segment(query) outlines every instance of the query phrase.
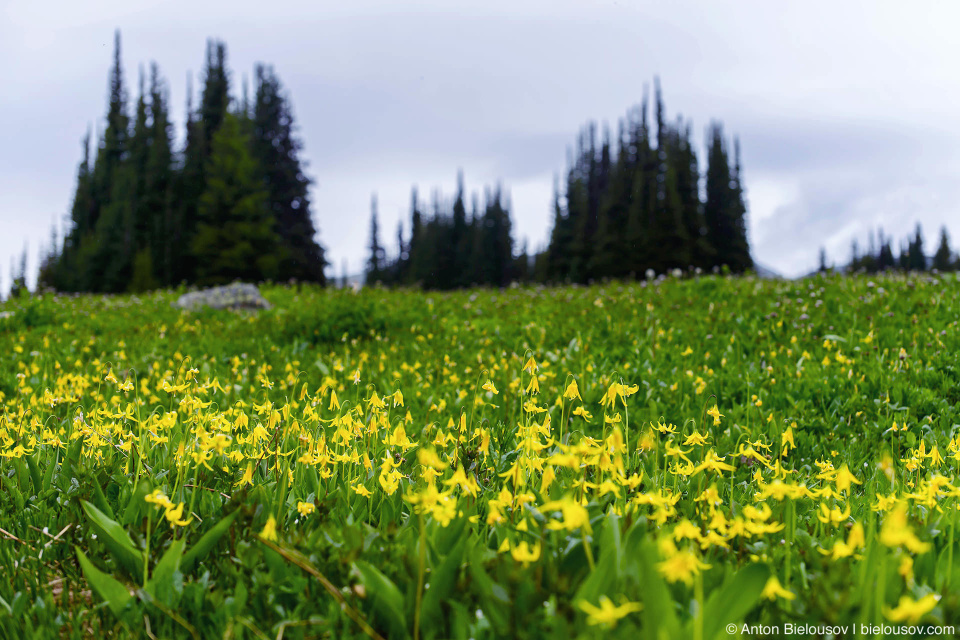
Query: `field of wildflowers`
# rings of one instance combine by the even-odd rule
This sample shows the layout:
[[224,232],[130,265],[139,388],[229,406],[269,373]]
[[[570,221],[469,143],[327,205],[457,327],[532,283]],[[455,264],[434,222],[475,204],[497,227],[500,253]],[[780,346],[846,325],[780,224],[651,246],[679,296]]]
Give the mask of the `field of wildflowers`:
[[960,282],[952,276],[821,277],[792,282],[712,277],[637,284],[448,293],[265,287],[272,309],[253,314],[222,311],[180,312],[173,292],[134,297],[38,297],[3,304],[0,324],[0,631],[9,637],[386,638],[602,637],[715,639],[740,636],[744,625],[847,625],[844,637],[929,634],[906,625],[960,625],[960,535],[956,533],[960,492]]

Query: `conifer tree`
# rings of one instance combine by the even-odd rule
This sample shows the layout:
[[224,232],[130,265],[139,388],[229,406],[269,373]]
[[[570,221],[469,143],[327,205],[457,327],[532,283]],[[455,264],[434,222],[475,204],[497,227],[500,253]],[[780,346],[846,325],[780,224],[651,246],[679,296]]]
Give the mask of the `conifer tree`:
[[303,145],[296,136],[292,108],[272,67],[258,64],[255,71],[256,87],[253,109],[253,151],[262,171],[268,192],[268,205],[275,221],[275,227],[283,242],[288,257],[280,267],[281,279],[293,278],[325,284],[324,269],[327,263],[322,247],[315,240],[316,232],[310,210],[309,191],[310,179],[304,174],[299,155]]
[[151,67],[149,97],[149,148],[147,156],[145,181],[142,202],[145,215],[148,241],[141,251],[147,251],[138,260],[149,263],[152,283],[173,285],[173,253],[174,215],[172,198],[175,179],[173,164],[171,124],[168,111],[166,86],[160,75],[157,64],[153,63]]
[[920,224],[918,223],[915,231],[915,235],[910,248],[910,270],[917,271],[925,271],[927,266],[926,263],[926,257],[923,248],[923,242],[921,228]]
[[369,255],[366,267],[366,283],[369,285],[382,281],[384,277],[385,257],[384,247],[380,244],[376,194],[371,197],[371,214]]
[[228,113],[211,142],[211,155],[205,170],[207,186],[198,203],[199,223],[192,247],[197,260],[197,281],[201,284],[221,284],[235,279],[256,280],[276,278],[284,256],[281,240],[274,231],[272,218],[267,207],[268,195],[258,178],[258,168],[249,151],[249,140],[243,136],[238,116]]
[[942,226],[940,234],[940,242],[933,259],[933,268],[943,272],[950,271],[953,266],[951,262],[951,252],[949,244],[949,238],[946,226]]

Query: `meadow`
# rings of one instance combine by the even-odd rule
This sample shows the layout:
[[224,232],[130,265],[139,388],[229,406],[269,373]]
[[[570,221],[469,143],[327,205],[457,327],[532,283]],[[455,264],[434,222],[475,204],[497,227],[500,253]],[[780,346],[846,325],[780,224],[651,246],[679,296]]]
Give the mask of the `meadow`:
[[135,296],[41,296],[5,302],[0,317],[0,634],[6,637],[201,638],[730,638],[783,630],[786,624],[847,627],[841,637],[954,636],[942,626],[960,625],[960,535],[956,533],[960,495],[960,282],[952,275],[825,277],[791,281],[716,277],[583,287],[486,289],[449,293],[369,289],[360,292],[273,286],[261,289],[274,308],[256,313],[220,311],[183,312],[173,306],[177,291]]

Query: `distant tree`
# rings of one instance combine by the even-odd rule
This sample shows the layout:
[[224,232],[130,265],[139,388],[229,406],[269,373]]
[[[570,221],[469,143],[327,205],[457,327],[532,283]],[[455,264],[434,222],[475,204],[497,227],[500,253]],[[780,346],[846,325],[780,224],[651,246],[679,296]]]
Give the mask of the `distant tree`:
[[408,260],[409,264],[404,282],[408,284],[418,284],[424,282],[428,277],[430,247],[425,244],[423,215],[421,211],[416,187],[413,187],[411,195],[411,230],[408,245]]
[[327,263],[323,249],[316,241],[316,231],[310,211],[309,190],[310,180],[304,173],[299,154],[303,146],[295,134],[294,116],[290,104],[272,67],[260,65],[255,68],[256,90],[253,108],[253,153],[260,166],[268,193],[268,206],[275,221],[275,229],[282,240],[288,258],[280,265],[280,279],[293,278],[325,284],[324,269]]
[[714,123],[709,131],[708,163],[706,185],[706,200],[704,211],[709,241],[715,252],[717,265],[727,265],[733,272],[740,272],[753,267],[746,235],[745,213],[739,157],[739,145],[735,143],[735,163],[733,168],[730,167],[721,125]]
[[236,279],[255,280],[276,278],[284,257],[282,242],[274,230],[273,221],[267,206],[268,194],[258,177],[259,170],[249,151],[249,140],[242,135],[239,119],[234,114],[228,114],[212,140],[212,152],[205,170],[207,186],[199,201],[198,209],[199,223],[193,243],[193,252],[197,259],[197,280],[202,284],[218,284]]
[[818,271],[821,273],[825,273],[830,269],[827,265],[827,256],[825,248],[821,246],[819,254],[819,264]]
[[915,230],[915,234],[910,246],[910,269],[914,271],[925,271],[927,267],[926,258],[923,247],[923,241],[921,227],[918,222]]
[[142,282],[146,286],[174,284],[173,274],[175,270],[173,237],[175,232],[174,189],[176,177],[173,164],[172,139],[172,128],[169,116],[166,85],[160,75],[158,66],[154,62],[151,66],[148,110],[149,120],[149,148],[147,154],[144,181],[144,190],[141,196],[141,210],[146,219],[143,224],[146,230],[147,241],[140,251],[147,253],[138,257],[139,268],[150,267],[150,278]]
[[942,226],[940,234],[940,242],[933,259],[933,268],[943,272],[950,271],[953,267],[951,261],[952,253],[949,244],[949,238],[946,226]]
[[11,285],[8,297],[10,299],[20,298],[29,294],[26,278],[27,268],[27,245],[25,244],[19,260],[19,269],[11,258]]
[[369,285],[382,281],[384,277],[385,259],[385,252],[379,240],[379,229],[377,209],[377,199],[375,193],[371,200],[371,214],[369,255],[366,268],[366,283]]

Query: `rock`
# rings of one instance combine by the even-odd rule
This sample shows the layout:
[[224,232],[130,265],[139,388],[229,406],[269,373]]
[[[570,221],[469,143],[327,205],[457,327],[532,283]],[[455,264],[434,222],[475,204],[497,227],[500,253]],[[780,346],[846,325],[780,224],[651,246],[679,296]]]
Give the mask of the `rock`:
[[251,310],[268,309],[272,306],[261,295],[256,285],[249,283],[236,282],[229,285],[210,288],[192,292],[182,295],[175,304],[182,309],[193,310],[206,306],[216,309],[247,309]]

